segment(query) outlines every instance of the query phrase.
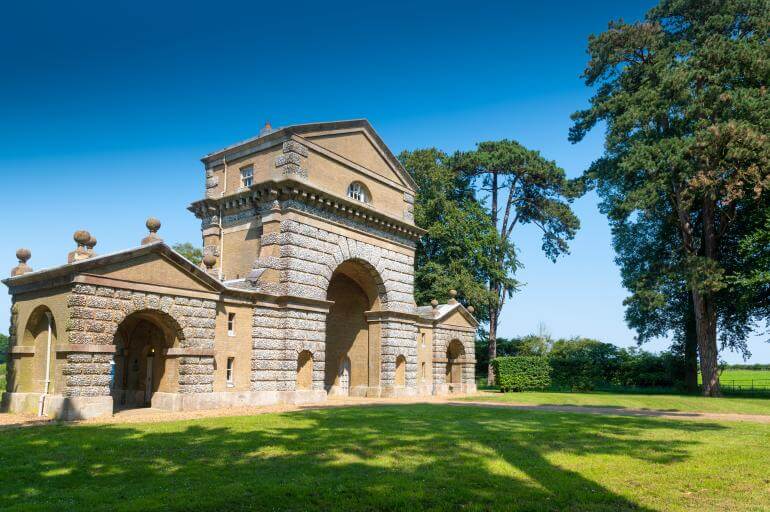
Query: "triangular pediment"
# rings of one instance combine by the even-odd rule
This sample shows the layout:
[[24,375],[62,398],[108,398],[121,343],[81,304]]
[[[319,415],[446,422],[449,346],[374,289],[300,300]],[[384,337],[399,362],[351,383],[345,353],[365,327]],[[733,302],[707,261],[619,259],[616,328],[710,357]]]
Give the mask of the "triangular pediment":
[[90,270],[90,274],[102,276],[123,281],[198,291],[212,291],[212,287],[189,269],[185,269],[162,253],[153,252],[136,256],[132,258],[98,267]]
[[403,173],[391,163],[364,130],[357,130],[348,132],[336,133],[321,133],[304,137],[306,139],[336,155],[356,164],[388,180],[399,184],[404,187],[411,188],[404,178]]

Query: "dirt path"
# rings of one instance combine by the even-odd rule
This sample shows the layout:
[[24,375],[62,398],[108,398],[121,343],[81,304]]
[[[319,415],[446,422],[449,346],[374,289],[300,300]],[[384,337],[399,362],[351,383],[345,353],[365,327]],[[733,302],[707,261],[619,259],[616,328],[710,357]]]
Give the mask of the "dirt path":
[[[454,406],[465,406],[493,408],[505,408],[524,411],[542,411],[602,415],[648,417],[679,420],[735,421],[770,424],[770,415],[733,414],[698,412],[682,412],[609,407],[556,405],[540,405],[509,403],[499,403],[477,400],[460,400],[456,397],[361,398],[330,398],[326,403],[310,405],[282,405],[251,407],[240,407],[195,411],[171,412],[155,409],[134,409],[119,412],[110,417],[78,421],[72,423],[89,424],[107,424],[150,423],[198,419],[215,417],[246,416],[259,414],[278,413],[340,407],[409,404],[442,404]],[[45,424],[54,421],[47,418],[41,418],[31,415],[9,414],[0,414],[0,430]]]

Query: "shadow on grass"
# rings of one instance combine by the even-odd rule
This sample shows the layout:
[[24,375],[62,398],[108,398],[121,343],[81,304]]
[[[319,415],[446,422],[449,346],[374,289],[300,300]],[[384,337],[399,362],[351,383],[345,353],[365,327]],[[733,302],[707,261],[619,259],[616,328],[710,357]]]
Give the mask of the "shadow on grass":
[[146,425],[54,425],[3,432],[0,453],[0,508],[23,510],[103,509],[118,510],[409,510],[648,510],[577,473],[548,462],[550,454],[585,455],[615,455],[658,464],[673,464],[686,460],[694,441],[641,439],[639,433],[660,429],[695,432],[725,428],[720,425],[622,417],[595,418],[572,414],[539,414],[458,406],[404,405],[312,410],[288,414],[213,419]]

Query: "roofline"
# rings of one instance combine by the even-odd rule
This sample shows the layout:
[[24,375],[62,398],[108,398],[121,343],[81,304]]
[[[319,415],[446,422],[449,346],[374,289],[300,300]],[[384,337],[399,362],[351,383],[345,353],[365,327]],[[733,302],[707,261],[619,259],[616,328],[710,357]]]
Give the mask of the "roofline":
[[124,261],[147,254],[156,253],[166,256],[171,259],[185,270],[217,291],[221,291],[226,288],[222,283],[208,274],[167,245],[162,241],[156,241],[149,244],[89,258],[58,266],[31,272],[7,278],[0,281],[10,289],[14,287],[20,286],[67,275],[85,272],[96,267]]
[[309,132],[320,131],[330,131],[357,127],[366,129],[372,136],[383,151],[391,164],[401,171],[411,188],[417,190],[417,184],[366,118],[357,118],[346,120],[296,124],[278,128],[264,135],[259,135],[231,145],[205,155],[200,159],[205,165],[212,160],[224,157],[230,152],[256,142],[265,143],[273,142],[278,143],[281,139],[296,135],[300,136]]

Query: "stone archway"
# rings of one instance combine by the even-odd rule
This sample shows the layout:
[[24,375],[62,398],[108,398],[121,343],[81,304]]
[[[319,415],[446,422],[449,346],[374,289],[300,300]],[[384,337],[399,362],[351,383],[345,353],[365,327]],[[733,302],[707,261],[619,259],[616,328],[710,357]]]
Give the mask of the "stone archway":
[[111,391],[114,407],[119,409],[151,406],[154,393],[176,393],[179,389],[179,375],[176,358],[169,356],[169,350],[178,347],[183,337],[181,328],[173,317],[160,311],[152,310],[144,310],[129,314],[119,323],[114,337],[116,349],[112,367],[111,380]]
[[447,346],[446,356],[447,360],[446,367],[446,382],[449,386],[449,391],[457,391],[461,390],[464,362],[465,364],[465,349],[461,341],[454,338]]
[[365,396],[379,393],[380,377],[379,367],[381,342],[379,325],[370,325],[367,313],[381,310],[383,301],[383,290],[379,276],[373,267],[363,260],[353,259],[344,261],[335,270],[331,277],[327,291],[327,300],[332,302],[326,321],[324,386],[328,393],[334,395],[344,395]]

